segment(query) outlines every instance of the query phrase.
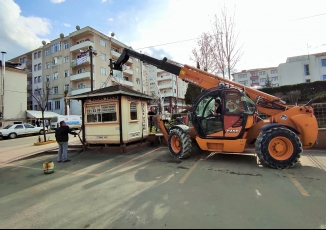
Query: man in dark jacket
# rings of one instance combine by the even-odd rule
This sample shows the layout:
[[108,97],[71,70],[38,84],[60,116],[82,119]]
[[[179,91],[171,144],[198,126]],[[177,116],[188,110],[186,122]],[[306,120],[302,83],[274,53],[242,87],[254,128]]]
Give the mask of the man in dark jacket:
[[57,161],[58,162],[66,162],[70,161],[67,156],[68,142],[69,139],[68,134],[69,133],[73,135],[79,135],[79,133],[74,132],[71,130],[70,130],[69,126],[66,125],[65,121],[61,121],[60,123],[60,127],[58,127],[55,131],[55,137],[57,142],[59,146]]

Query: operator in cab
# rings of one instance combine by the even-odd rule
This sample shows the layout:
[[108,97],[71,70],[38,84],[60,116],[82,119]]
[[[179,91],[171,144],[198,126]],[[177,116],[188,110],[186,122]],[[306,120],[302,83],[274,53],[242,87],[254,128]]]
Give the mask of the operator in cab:
[[217,98],[216,100],[215,98],[215,111],[214,116],[218,117],[219,115],[219,118],[222,114],[222,109],[221,100]]

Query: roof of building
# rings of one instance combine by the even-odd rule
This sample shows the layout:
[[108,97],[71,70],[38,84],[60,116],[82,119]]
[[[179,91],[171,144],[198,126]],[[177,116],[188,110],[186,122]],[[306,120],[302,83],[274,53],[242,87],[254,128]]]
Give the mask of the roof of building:
[[131,89],[123,86],[121,85],[114,85],[116,86],[112,86],[101,88],[92,92],[88,92],[72,96],[69,96],[66,98],[71,99],[81,99],[90,97],[94,97],[112,95],[117,95],[121,94],[122,95],[126,95],[138,97],[146,99],[152,99],[154,98],[150,96]]
[[[9,61],[6,61],[5,63],[5,67],[8,68],[10,68],[23,71],[25,70],[20,67],[21,65],[22,64],[13,62]],[[2,67],[2,62],[0,59],[0,67]]]

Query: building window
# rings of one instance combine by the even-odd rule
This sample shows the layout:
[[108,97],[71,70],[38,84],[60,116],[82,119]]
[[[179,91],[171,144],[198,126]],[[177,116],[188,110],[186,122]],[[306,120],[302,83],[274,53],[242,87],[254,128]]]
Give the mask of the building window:
[[247,74],[239,74],[238,77],[238,79],[247,78]]
[[50,68],[50,62],[47,62],[45,68],[48,69]]
[[85,73],[85,68],[81,68],[83,69],[78,69],[77,72],[77,74]]
[[257,73],[251,73],[251,77],[258,76]]
[[69,43],[70,42],[66,41],[64,43],[64,49],[68,49],[69,47]]
[[56,73],[53,73],[53,80],[57,80],[58,78],[58,72],[54,72]]
[[267,78],[261,78],[260,81],[260,83],[264,83],[265,85],[266,79]]
[[101,73],[102,75],[106,75],[106,68],[102,68],[101,66]]
[[247,79],[246,81],[239,81],[239,83],[245,85],[245,87],[248,83]]
[[20,57],[20,64],[26,63],[26,57],[22,57],[21,59]]
[[131,102],[130,105],[130,120],[137,120],[137,104],[133,102]]
[[153,66],[149,66],[149,72],[154,72],[155,67]]
[[41,64],[40,62],[38,65],[38,70],[41,70],[42,69]]
[[77,85],[77,89],[81,89],[86,88],[86,84],[84,83],[80,83]]
[[35,52],[34,55],[34,59],[37,59],[37,52]]
[[50,49],[46,49],[45,52],[45,56],[49,56],[50,54]]
[[271,74],[277,74],[277,70],[271,70]]
[[58,86],[55,86],[53,89],[54,94],[58,94],[59,93]]
[[100,45],[106,47],[106,41],[102,39],[100,39]]
[[38,83],[41,83],[41,76],[38,76]]
[[278,81],[278,76],[274,76],[276,77],[271,77],[271,81]]
[[34,71],[37,71],[37,65],[34,65]]
[[305,65],[304,66],[304,75],[310,75],[309,69],[309,65],[307,64]]
[[326,59],[321,59],[321,62],[322,66],[326,67]]
[[59,57],[53,57],[52,62],[53,65],[57,65],[58,63],[58,61]]
[[323,80],[326,80],[326,75],[323,75]]
[[305,81],[306,83],[310,83],[312,81],[310,79],[306,79]]
[[100,56],[101,60],[106,61],[106,54],[101,54]]
[[52,53],[53,53],[57,52],[61,50],[61,42],[58,42],[52,45]]
[[37,77],[34,77],[34,84],[38,83],[37,82]]
[[52,104],[53,103],[49,102],[48,101],[47,110],[52,110]]
[[66,84],[64,88],[65,91],[69,91],[70,87],[69,84]]
[[50,80],[50,75],[46,75],[46,82],[49,82]]
[[117,120],[116,109],[116,104],[104,104],[106,105],[102,105],[89,107],[86,109],[87,118],[87,122],[89,123],[100,122],[110,122],[115,121]]
[[64,57],[64,63],[70,62],[69,61],[69,56],[65,56],[67,57]]
[[36,110],[38,110],[38,106],[36,105],[34,105],[34,110],[38,111]]
[[55,110],[60,110],[60,100],[56,100],[55,103]]
[[41,58],[41,53],[42,55],[41,51],[38,51],[38,58]]
[[65,77],[69,77],[69,70],[65,70]]

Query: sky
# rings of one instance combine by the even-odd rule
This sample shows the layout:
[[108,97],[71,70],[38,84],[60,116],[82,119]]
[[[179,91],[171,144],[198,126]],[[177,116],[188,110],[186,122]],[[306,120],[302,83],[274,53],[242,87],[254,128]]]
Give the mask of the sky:
[[166,57],[182,64],[195,65],[190,59],[192,49],[196,48],[196,42],[203,32],[211,32],[213,17],[220,14],[221,8],[225,5],[230,12],[235,12],[236,33],[239,33],[238,42],[244,54],[235,69],[239,71],[256,68],[277,67],[280,63],[284,63],[288,57],[322,52],[326,52],[326,31],[324,23],[326,22],[326,0],[231,0],[139,0],[4,0],[0,0],[0,19],[1,23],[0,36],[0,51],[7,51],[6,60],[13,58],[42,46],[42,40],[49,41],[56,39],[62,33],[66,36],[70,33],[75,31],[78,24],[81,28],[89,26],[109,36],[113,31],[116,39],[131,47],[137,51],[141,51],[157,58]]

